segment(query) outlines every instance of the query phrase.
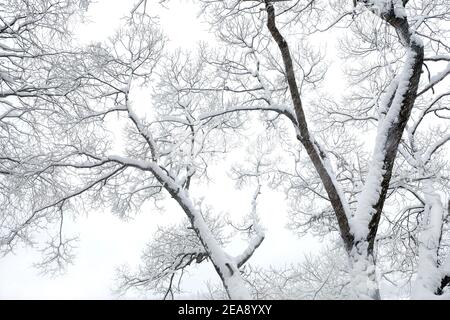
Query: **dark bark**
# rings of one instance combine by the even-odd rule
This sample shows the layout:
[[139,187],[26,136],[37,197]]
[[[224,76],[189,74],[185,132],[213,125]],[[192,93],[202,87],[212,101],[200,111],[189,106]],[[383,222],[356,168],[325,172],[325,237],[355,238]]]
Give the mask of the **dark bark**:
[[343,240],[347,251],[350,252],[353,244],[353,238],[343,204],[335,185],[323,162],[325,156],[316,141],[311,138],[303,108],[301,99],[297,83],[295,76],[293,64],[288,44],[277,28],[275,21],[275,13],[273,5],[270,1],[266,1],[266,8],[268,16],[267,26],[273,38],[276,42],[281,53],[285,69],[285,74],[288,84],[296,116],[299,132],[298,138],[306,150],[314,166],[320,177],[329,198],[337,219],[341,236]]
[[[384,205],[392,174],[393,166],[397,155],[398,147],[416,99],[422,69],[424,54],[423,46],[414,42],[411,38],[408,22],[406,18],[399,18],[395,16],[393,7],[390,12],[382,16],[385,21],[395,28],[400,38],[407,41],[407,45],[411,51],[415,54],[415,60],[412,66],[413,73],[408,80],[408,88],[402,100],[398,120],[389,128],[386,143],[384,147],[385,153],[383,161],[383,167],[384,173],[381,185],[381,190],[377,202],[373,207],[376,211],[369,223],[369,232],[366,240],[368,241],[368,254],[372,256],[376,236],[380,219]],[[394,99],[390,99],[391,105]]]
[[[275,21],[275,11],[271,1],[265,1],[268,17],[267,26],[281,53],[285,69],[285,75],[289,88],[296,116],[299,133],[298,138],[306,150],[323,184],[329,198],[337,219],[341,236],[349,254],[355,245],[355,240],[350,228],[343,204],[344,199],[341,199],[332,178],[323,163],[325,156],[317,142],[312,139],[308,127],[296,79],[292,60],[288,44],[277,28]],[[369,224],[369,232],[366,241],[368,241],[368,254],[373,256],[373,249],[380,219],[392,175],[392,171],[401,138],[415,102],[422,68],[424,51],[422,46],[412,42],[407,18],[400,18],[395,15],[393,6],[388,13],[383,14],[381,18],[394,27],[402,43],[416,54],[415,60],[407,91],[403,98],[398,119],[388,130],[388,138],[384,150],[386,150],[382,165],[385,171],[381,185],[381,191],[374,207],[375,212]],[[390,105],[393,101],[394,95],[390,100]]]

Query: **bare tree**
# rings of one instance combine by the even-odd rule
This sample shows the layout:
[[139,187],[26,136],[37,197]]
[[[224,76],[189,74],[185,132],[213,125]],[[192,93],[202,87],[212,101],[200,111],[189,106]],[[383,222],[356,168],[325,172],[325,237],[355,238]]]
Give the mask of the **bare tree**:
[[[63,220],[65,216],[80,209],[89,210],[101,203],[109,204],[112,210],[121,216],[126,216],[139,209],[144,202],[152,200],[157,202],[167,195],[174,199],[185,214],[189,223],[188,234],[198,240],[194,247],[173,247],[181,251],[163,261],[151,260],[158,270],[154,277],[171,276],[165,296],[172,292],[172,273],[184,268],[194,261],[199,263],[206,259],[212,262],[230,298],[235,299],[251,298],[239,270],[265,238],[261,229],[254,228],[247,248],[238,258],[228,255],[206,221],[205,210],[190,192],[195,180],[206,178],[208,162],[226,151],[228,130],[233,128],[233,120],[202,121],[202,116],[212,106],[221,104],[221,95],[185,92],[185,87],[208,82],[204,63],[179,52],[163,60],[165,38],[152,18],[135,12],[124,27],[106,44],[91,45],[63,64],[66,78],[78,84],[76,95],[68,97],[67,108],[43,104],[44,118],[33,113],[36,122],[43,121],[47,127],[39,132],[39,143],[35,145],[27,143],[29,157],[12,158],[11,178],[5,179],[6,187],[1,238],[2,248],[8,252],[21,240],[28,238],[35,229],[50,227],[46,223],[55,221],[59,225],[56,235],[47,248],[42,267],[52,270],[55,263],[59,266],[70,257],[68,250],[70,241],[64,239]],[[116,114],[118,120],[114,125],[123,128],[126,134],[123,142],[109,130],[112,114]],[[174,231],[156,238],[159,247],[170,240],[170,234],[175,235]],[[135,96],[147,90],[150,100],[142,105]],[[15,204],[15,199],[23,199],[21,207]],[[160,285],[156,280],[155,289]]]
[[[411,288],[413,298],[447,298],[450,279],[448,196],[449,192],[447,78],[450,73],[450,45],[446,43],[450,6],[443,0],[424,1],[370,0],[298,0],[201,0],[202,9],[221,43],[215,46],[202,45],[198,53],[170,52],[165,48],[165,37],[153,19],[144,14],[147,1],[137,1],[125,26],[106,42],[75,49],[70,44],[69,20],[88,2],[46,0],[9,2],[0,6],[2,12],[0,28],[0,249],[4,255],[21,243],[34,244],[33,235],[44,229],[51,234],[39,265],[45,271],[56,271],[72,260],[73,237],[66,237],[63,224],[67,216],[99,207],[106,208],[125,218],[151,200],[157,207],[162,199],[173,198],[185,216],[183,223],[160,228],[143,253],[143,262],[137,272],[120,271],[120,291],[136,288],[153,291],[166,299],[182,292],[181,281],[188,266],[207,261],[212,263],[229,298],[339,298],[380,299],[379,282]],[[257,202],[265,183],[274,188],[284,188],[290,205],[291,229],[300,234],[311,233],[333,241],[331,251],[284,270],[243,267],[265,238],[257,213]],[[265,137],[258,140],[246,167],[240,163],[232,172],[239,184],[256,184],[249,214],[243,217],[244,224],[236,229],[248,237],[248,247],[235,258],[224,249],[234,236],[224,231],[226,224],[195,188],[209,179],[209,163],[225,160],[227,155],[248,133],[245,128],[262,119]],[[327,81],[330,54],[313,41],[328,36],[336,37],[337,50],[330,55],[345,68],[347,90],[336,95]],[[337,232],[341,247],[335,248]],[[275,159],[269,150],[279,154]]]
[[59,65],[77,53],[69,50],[65,43],[70,40],[70,31],[67,20],[72,19],[81,12],[80,7],[86,8],[88,1],[20,1],[13,0],[1,2],[0,39],[0,134],[2,153],[0,160],[0,174],[9,175],[21,151],[26,152],[26,147],[21,147],[28,142],[37,140],[32,134],[39,131],[38,125],[34,123],[34,114],[45,114],[44,104],[57,106],[62,104],[78,85],[68,80],[64,75]]
[[[448,31],[443,24],[447,18],[447,6],[439,0],[433,3],[390,1],[356,1],[354,8],[344,1],[334,1],[329,6],[317,1],[203,1],[205,10],[211,15],[219,38],[228,45],[233,45],[237,50],[207,60],[223,72],[223,90],[240,98],[240,104],[221,112],[226,113],[259,110],[285,116],[295,131],[295,136],[306,152],[315,175],[305,178],[303,172],[295,170],[293,174],[285,174],[286,179],[301,181],[297,188],[329,204],[304,225],[318,221],[339,232],[350,260],[352,287],[357,298],[380,298],[375,268],[377,236],[386,201],[397,184],[395,161],[405,137],[410,132],[408,122],[419,121],[432,110],[415,105],[416,99],[426,95],[449,74],[446,67],[420,84],[424,61],[445,61],[448,52],[444,37]],[[314,95],[308,87],[314,86],[323,79],[323,71],[320,67],[321,55],[304,45],[308,36],[328,31],[337,26],[351,29],[355,35],[349,42],[340,42],[343,53],[354,64],[348,74],[357,90],[342,104],[334,99]],[[366,130],[375,125],[376,130],[371,157],[365,156],[357,138],[345,130],[349,125]],[[427,159],[429,154],[441,148],[449,139],[445,134],[422,155]],[[308,120],[305,107],[314,106],[318,112]],[[428,225],[430,208],[434,205],[428,203],[423,224]],[[446,119],[444,107],[436,111],[439,118]],[[442,212],[443,206],[435,202],[436,212]],[[296,33],[301,39],[283,35],[283,29],[285,34]],[[441,230],[441,223],[431,223],[434,229]],[[291,153],[296,155],[295,144],[290,144]],[[430,194],[429,188],[420,183],[425,193]],[[337,143],[327,140],[333,134]],[[355,60],[359,58],[362,63],[356,67]],[[421,110],[417,118],[412,110]],[[437,219],[441,221],[442,213],[437,213]],[[273,49],[273,43],[278,50],[278,55]],[[317,129],[312,129],[312,123],[316,123]],[[432,100],[445,97],[445,93]],[[425,49],[430,56],[424,57]],[[322,15],[328,10],[330,15]]]
[[[3,253],[10,251],[18,239],[31,244],[32,239],[22,232],[18,224],[27,225],[31,222],[26,219],[25,210],[38,204],[39,194],[34,194],[27,186],[36,183],[27,171],[20,174],[22,164],[39,162],[42,156],[37,150],[46,150],[45,143],[41,136],[51,131],[51,122],[46,118],[53,114],[61,114],[67,111],[66,107],[81,100],[77,93],[81,84],[67,75],[61,65],[75,59],[80,52],[70,47],[71,33],[69,21],[79,19],[90,1],[67,0],[61,1],[46,0],[26,1],[8,0],[0,3],[0,204],[2,212],[0,226],[0,246]],[[50,241],[44,256],[48,253],[47,261],[60,266],[71,261],[71,254],[65,250],[70,247],[70,239],[55,238]],[[62,252],[63,259],[53,259],[51,252]],[[37,201],[23,202],[30,195]]]

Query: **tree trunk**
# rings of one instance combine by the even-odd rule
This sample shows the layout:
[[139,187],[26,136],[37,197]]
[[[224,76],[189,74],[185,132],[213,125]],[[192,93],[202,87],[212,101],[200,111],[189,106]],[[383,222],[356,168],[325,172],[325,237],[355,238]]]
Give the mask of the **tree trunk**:
[[412,289],[411,297],[414,299],[433,299],[438,290],[441,286],[442,277],[438,264],[438,252],[440,244],[444,214],[443,204],[440,197],[434,188],[431,180],[424,180],[425,207],[420,229],[419,242],[419,251],[417,276]]
[[378,281],[376,277],[376,266],[373,253],[368,252],[369,243],[366,240],[355,245],[349,255],[350,263],[351,290],[352,290],[354,299],[367,300],[380,300],[381,298],[379,290]]

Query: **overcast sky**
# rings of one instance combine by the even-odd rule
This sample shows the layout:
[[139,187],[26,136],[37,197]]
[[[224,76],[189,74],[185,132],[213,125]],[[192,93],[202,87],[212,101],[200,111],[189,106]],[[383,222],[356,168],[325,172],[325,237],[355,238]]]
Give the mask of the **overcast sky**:
[[[165,202],[165,210],[161,212],[156,211],[149,206],[143,208],[142,212],[132,220],[125,222],[108,212],[86,212],[75,221],[67,223],[66,230],[80,238],[74,264],[69,267],[64,275],[53,278],[39,274],[32,264],[39,261],[39,253],[29,248],[22,248],[0,260],[0,299],[38,298],[43,299],[104,299],[119,298],[111,292],[114,287],[115,268],[123,264],[128,264],[133,267],[139,264],[141,251],[152,236],[158,225],[180,221],[185,216],[170,199]],[[263,225],[270,226],[266,233],[266,239],[251,260],[251,265],[274,266],[281,266],[299,261],[303,255],[317,247],[311,238],[299,240],[286,228],[286,202],[282,194],[264,189],[258,206]],[[189,1],[181,1],[171,0],[166,10],[154,4],[150,5],[150,14],[159,16],[162,28],[170,40],[170,48],[193,49],[198,41],[212,41],[212,36],[208,34],[206,26],[197,15],[198,9]],[[134,1],[114,0],[99,0],[90,6],[88,16],[91,22],[78,27],[76,33],[81,42],[101,41],[113,33],[115,29],[121,22],[121,18],[129,12]],[[233,214],[246,214],[250,209],[252,190],[248,188],[238,192],[226,173],[217,168],[213,170],[215,181],[221,183],[208,186],[207,200],[221,211]],[[186,297],[196,297],[197,292],[205,291],[205,281],[217,281],[217,276],[210,263],[205,263],[201,267],[193,268],[185,283]],[[131,292],[122,298],[136,298],[143,297]]]

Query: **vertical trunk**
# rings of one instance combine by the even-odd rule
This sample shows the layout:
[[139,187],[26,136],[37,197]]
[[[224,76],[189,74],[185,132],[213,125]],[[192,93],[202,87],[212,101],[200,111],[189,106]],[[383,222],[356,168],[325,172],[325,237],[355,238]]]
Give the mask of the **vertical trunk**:
[[349,255],[352,275],[352,285],[356,298],[367,299],[380,299],[375,269],[374,244],[396,157],[399,144],[416,99],[423,61],[424,52],[423,45],[411,32],[406,16],[397,16],[395,8],[391,6],[387,11],[383,11],[379,17],[396,29],[400,41],[407,50],[407,58],[401,74],[396,78],[396,83],[382,107],[385,117],[380,122],[371,167],[364,188],[359,197],[356,211],[353,217],[349,211],[346,200],[337,183],[335,177],[325,164],[326,156],[310,134],[296,80],[291,56],[288,44],[277,28],[275,21],[276,17],[274,7],[270,0],[265,1],[268,17],[267,26],[281,53],[285,69],[285,77],[288,84],[296,116],[298,138],[305,148],[320,177],[329,198],[337,219],[342,239]]
[[411,297],[414,299],[431,299],[435,298],[435,294],[441,286],[442,277],[438,264],[438,253],[442,231],[443,220],[444,216],[444,211],[441,199],[434,188],[431,180],[425,180],[424,185],[425,205],[423,217],[421,224],[419,238],[418,267],[416,280],[412,289],[412,293]]
[[190,200],[186,191],[182,190],[175,193],[168,190],[183,209],[190,221],[191,225],[209,256],[217,273],[221,279],[224,287],[230,299],[235,300],[247,300],[251,299],[250,293],[246,286],[245,282],[241,275],[240,271],[237,265],[236,259],[228,255],[219,244],[211,232],[202,215],[194,206]]
[[368,241],[363,241],[354,246],[349,256],[350,264],[351,289],[355,299],[374,300],[380,300],[381,298],[379,290],[378,281],[376,277],[376,266],[373,253],[369,253],[368,249],[369,245]]
[[347,252],[350,252],[353,242],[353,236],[350,231],[350,227],[348,221],[350,214],[347,201],[341,191],[331,167],[328,163],[328,159],[326,159],[326,155],[320,147],[319,143],[311,136],[303,107],[302,101],[297,83],[292,59],[288,43],[278,29],[276,25],[276,16],[274,7],[270,1],[266,1],[266,10],[268,15],[267,26],[281,53],[285,70],[285,77],[288,84],[295,113],[297,124],[296,128],[298,141],[299,140],[305,149],[321,180],[329,198],[338,222],[340,233]]
[[396,77],[395,82],[391,87],[392,91],[387,93],[381,107],[384,117],[380,120],[371,164],[364,187],[358,198],[358,202],[355,214],[350,223],[352,232],[354,236],[354,247],[350,254],[352,269],[352,280],[353,288],[357,297],[363,298],[380,299],[380,295],[376,278],[374,248],[376,236],[384,206],[400,141],[414,105],[420,80],[424,55],[424,49],[421,41],[411,34],[407,18],[396,16],[395,10],[392,8],[381,16],[384,20],[395,28],[402,44],[407,48],[406,60],[401,73]]
[[422,45],[416,43],[412,43],[408,49],[405,64],[402,71],[394,81],[396,82],[395,91],[386,93],[386,98],[381,108],[386,111],[386,115],[379,122],[377,136],[370,166],[363,189],[358,197],[358,202],[355,214],[351,221],[351,228],[355,238],[355,243],[362,241],[367,241],[369,245],[368,250],[369,255],[373,254],[375,240],[381,216],[384,206],[400,141],[414,105],[422,68],[424,50]]

